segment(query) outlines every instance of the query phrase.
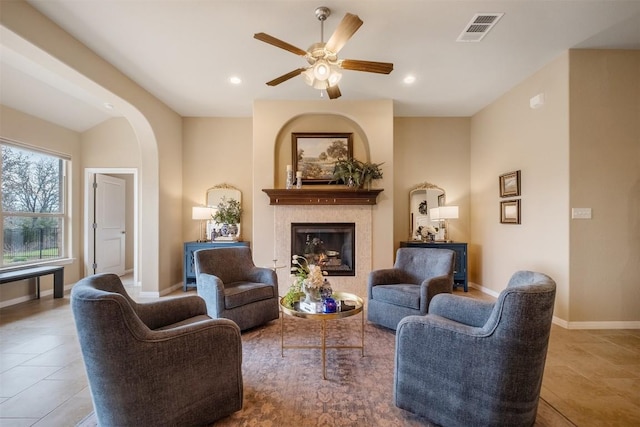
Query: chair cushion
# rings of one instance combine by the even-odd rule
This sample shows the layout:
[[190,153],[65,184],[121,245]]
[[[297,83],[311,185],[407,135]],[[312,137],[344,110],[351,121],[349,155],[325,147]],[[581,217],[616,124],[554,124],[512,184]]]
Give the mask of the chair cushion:
[[274,297],[274,288],[272,285],[263,283],[243,282],[233,282],[235,283],[225,284],[224,295],[225,293],[225,309],[230,309],[249,304],[254,302],[272,298]]
[[413,309],[420,310],[420,285],[406,284],[395,284],[391,285],[377,285],[372,287],[372,299],[395,305],[412,308]]
[[168,330],[182,326],[188,325],[199,322],[206,321],[212,318],[207,315],[198,315],[172,324],[161,327],[154,329],[157,331]]

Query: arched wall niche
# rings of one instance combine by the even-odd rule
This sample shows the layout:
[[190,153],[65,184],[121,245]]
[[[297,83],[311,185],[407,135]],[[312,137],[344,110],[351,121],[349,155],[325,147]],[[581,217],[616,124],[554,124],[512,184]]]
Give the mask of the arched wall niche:
[[305,113],[294,117],[285,123],[278,132],[274,146],[274,188],[284,188],[286,179],[286,166],[292,164],[293,155],[292,144],[292,133],[301,132],[320,132],[353,133],[353,155],[356,159],[364,161],[370,161],[370,151],[369,141],[364,131],[359,124],[349,117],[340,114],[322,113]]

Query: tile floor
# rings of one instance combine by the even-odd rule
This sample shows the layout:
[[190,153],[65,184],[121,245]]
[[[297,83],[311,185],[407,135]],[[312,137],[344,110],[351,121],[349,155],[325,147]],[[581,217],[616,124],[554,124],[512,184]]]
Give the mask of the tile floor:
[[[39,426],[73,426],[93,410],[69,304],[69,297],[66,293],[65,298],[54,300],[51,296],[0,309],[0,427]],[[577,426],[640,426],[640,330],[568,330],[553,325],[541,396]],[[465,294],[459,289],[454,293],[474,298],[492,299],[474,289]],[[129,287],[131,293],[135,298],[137,288]],[[184,295],[180,289],[171,296]],[[482,362],[470,360],[471,365]]]

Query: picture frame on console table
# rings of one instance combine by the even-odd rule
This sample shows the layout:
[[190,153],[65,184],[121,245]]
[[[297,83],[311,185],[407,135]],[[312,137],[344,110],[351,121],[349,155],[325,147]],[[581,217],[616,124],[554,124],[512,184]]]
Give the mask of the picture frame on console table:
[[521,224],[521,210],[520,199],[514,199],[516,200],[502,201],[500,202],[501,208],[501,215],[500,222],[504,224]]
[[339,158],[345,159],[353,156],[353,133],[329,133],[292,133],[292,163],[294,171],[300,171],[302,174],[302,184],[330,184],[332,180],[335,161]]

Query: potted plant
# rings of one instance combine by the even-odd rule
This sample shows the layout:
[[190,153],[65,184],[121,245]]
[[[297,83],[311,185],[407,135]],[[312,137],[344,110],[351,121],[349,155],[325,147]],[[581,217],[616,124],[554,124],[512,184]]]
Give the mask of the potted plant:
[[383,163],[376,164],[367,162],[362,164],[362,185],[367,188],[370,188],[372,181],[376,179],[380,179],[384,176],[380,167]]
[[218,231],[220,237],[237,237],[239,234],[239,227],[242,211],[241,205],[239,201],[232,198],[228,199],[228,201],[224,196],[217,207],[216,212],[211,216],[216,223],[221,225]]
[[358,188],[365,186],[369,187],[371,183],[374,179],[381,179],[383,175],[380,167],[382,163],[378,164],[365,162],[360,161],[354,158],[349,158],[347,159],[339,159],[335,162],[332,181],[342,182],[348,186]]

